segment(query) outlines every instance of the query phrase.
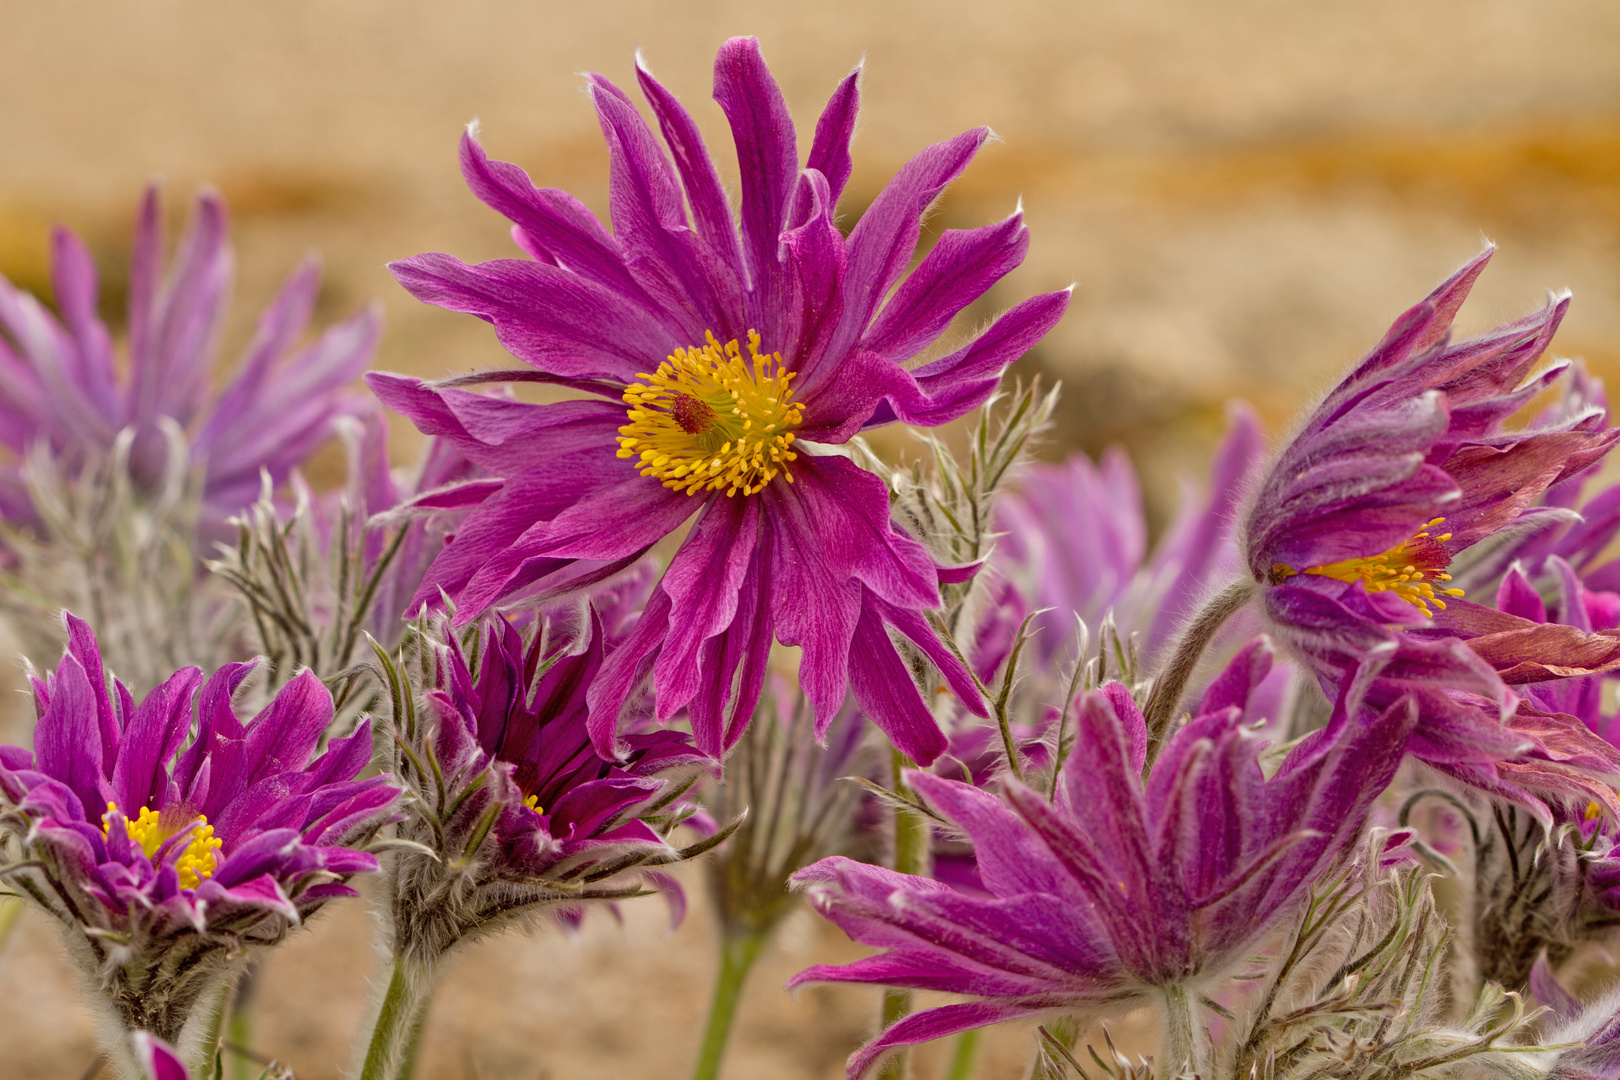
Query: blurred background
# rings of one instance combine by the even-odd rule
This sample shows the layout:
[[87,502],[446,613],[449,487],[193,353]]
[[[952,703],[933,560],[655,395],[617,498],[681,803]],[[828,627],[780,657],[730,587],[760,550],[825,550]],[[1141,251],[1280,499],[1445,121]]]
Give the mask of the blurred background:
[[[1062,379],[1066,392],[1048,455],[1126,445],[1143,473],[1151,515],[1162,521],[1181,475],[1199,475],[1232,396],[1253,400],[1275,432],[1487,236],[1502,248],[1459,321],[1467,332],[1522,314],[1564,286],[1576,295],[1556,350],[1620,376],[1620,7],[1611,0],[1376,0],[1336,5],[1240,0],[885,0],[555,3],[429,3],[424,0],[122,5],[6,0],[0,58],[0,274],[48,298],[48,229],[66,223],[91,242],[104,276],[104,314],[120,325],[134,207],[143,184],[161,176],[176,231],[199,184],[217,185],[232,205],[238,266],[237,304],[225,354],[233,359],[279,279],[310,249],[322,252],[328,272],[319,318],[333,319],[376,297],[388,315],[378,366],[428,377],[509,362],[485,323],[417,304],[391,281],[386,261],[435,249],[472,261],[511,254],[505,221],[466,193],[456,167],[456,139],[475,116],[490,155],[521,164],[539,184],[568,188],[605,216],[607,162],[577,72],[596,71],[629,86],[635,49],[694,112],[728,179],[736,178],[722,115],[708,98],[714,50],[727,35],[756,33],[805,135],[835,82],[864,57],[863,116],[843,217],[852,223],[889,175],[921,146],[983,123],[999,134],[931,217],[929,231],[989,223],[1023,203],[1033,236],[1030,258],[969,315],[978,322],[1032,292],[1078,283],[1069,317],[1016,371]],[[593,916],[578,943],[554,934],[503,937],[468,949],[434,1007],[422,1075],[483,1080],[684,1075],[696,1047],[714,964],[702,903],[672,936],[661,904],[645,901],[614,919]],[[267,965],[258,1045],[310,1080],[340,1075],[373,968],[367,912],[355,904],[329,910]],[[845,988],[780,993],[782,979],[812,961],[856,955],[840,936],[802,914],[752,981],[726,1075],[830,1079],[871,1022],[877,993]],[[49,927],[30,913],[0,956],[0,1077],[79,1077],[91,1061],[90,1024]],[[998,1034],[981,1076],[1018,1076],[1028,1034]]]

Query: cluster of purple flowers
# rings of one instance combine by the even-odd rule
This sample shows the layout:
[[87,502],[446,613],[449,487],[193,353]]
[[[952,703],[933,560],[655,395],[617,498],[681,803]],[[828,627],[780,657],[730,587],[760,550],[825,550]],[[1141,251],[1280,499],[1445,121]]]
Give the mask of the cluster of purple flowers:
[[[1269,459],[1254,414],[1239,406],[1210,475],[1150,553],[1137,482],[1121,453],[972,477],[1000,545],[962,566],[854,439],[887,423],[937,428],[989,404],[1005,370],[1059,321],[1067,290],[1023,299],[972,336],[948,336],[953,321],[1021,263],[1030,240],[1020,212],[981,228],[943,231],[919,260],[923,216],[990,135],[977,128],[915,155],[844,231],[836,211],[851,172],[860,72],[838,83],[800,162],[798,134],[755,40],[721,47],[713,87],[736,146],[740,201],[733,208],[692,115],[638,62],[636,79],[657,131],[627,94],[597,74],[586,85],[610,152],[609,229],[580,202],[461,139],[461,169],[475,196],[508,219],[520,256],[471,265],[443,253],[401,259],[391,269],[417,299],[485,319],[523,367],[434,382],[373,371],[366,385],[433,442],[415,476],[390,473],[381,409],[352,390],[381,329],[369,310],[298,347],[318,286],[312,266],[295,273],[265,315],[233,382],[215,395],[208,383],[230,266],[221,201],[205,194],[166,279],[156,191],[142,203],[131,278],[127,364],[117,363],[88,250],[65,231],[55,238],[56,311],[0,283],[0,511],[16,537],[43,526],[32,470],[42,463],[156,497],[178,473],[198,478],[198,545],[238,532],[241,544],[210,565],[242,595],[241,637],[273,660],[181,669],[141,698],[112,676],[92,627],[69,613],[62,662],[34,683],[33,749],[0,746],[0,878],[54,918],[115,1022],[106,1050],[134,1076],[211,1075],[222,1011],[247,962],[375,869],[389,970],[361,1053],[361,1080],[408,1077],[435,980],[460,944],[516,923],[578,922],[588,906],[664,891],[679,914],[685,897],[665,868],[730,843],[713,878],[728,950],[697,1076],[714,1077],[749,965],[797,891],[874,956],[793,979],[886,986],[886,1027],[849,1060],[856,1079],[910,1045],[1008,1020],[1062,1020],[1040,1030],[1044,1076],[1078,1065],[1069,1045],[1093,1023],[1140,1008],[1159,1016],[1158,1076],[1333,1075],[1427,1075],[1471,1056],[1522,1053],[1528,1075],[1615,1076],[1613,1006],[1581,1007],[1553,970],[1620,912],[1620,727],[1605,706],[1605,678],[1620,670],[1620,487],[1584,492],[1618,440],[1599,384],[1564,362],[1538,368],[1570,300],[1459,342],[1450,325],[1492,252],[1481,253],[1405,314]],[[1423,865],[1454,872],[1458,846],[1412,816],[1434,794],[1469,820],[1478,896],[1472,967],[1557,1009],[1575,1049],[1530,1045],[1529,1019],[1499,1025],[1496,989],[1454,1030],[1408,975],[1449,962]],[[296,470],[333,433],[352,447],[347,491],[316,496]],[[551,383],[574,397],[535,405],[488,383]],[[875,785],[866,719],[890,742],[893,782]],[[907,1014],[908,991],[947,992],[958,1000]],[[779,645],[798,649],[797,689],[787,689]],[[1013,419],[1006,436],[1022,447],[1040,421]],[[1527,423],[1512,420],[1543,394],[1562,395]]]

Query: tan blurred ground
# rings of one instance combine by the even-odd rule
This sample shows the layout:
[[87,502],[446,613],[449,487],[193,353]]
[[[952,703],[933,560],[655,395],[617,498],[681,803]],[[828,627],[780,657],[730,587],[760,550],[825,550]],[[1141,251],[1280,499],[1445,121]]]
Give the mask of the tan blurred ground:
[[[90,237],[117,297],[134,201],[147,178],[164,175],[175,212],[200,182],[221,185],[234,206],[241,283],[232,340],[238,343],[276,281],[307,248],[321,249],[329,269],[324,318],[380,296],[391,322],[379,365],[426,375],[505,362],[491,332],[479,321],[417,305],[391,283],[385,261],[431,249],[474,260],[508,253],[505,223],[462,189],[454,148],[463,123],[480,116],[488,149],[605,209],[605,158],[575,72],[596,69],[627,85],[635,47],[694,110],[723,163],[728,145],[718,110],[707,99],[712,50],[730,33],[757,33],[806,134],[832,83],[865,55],[864,118],[846,213],[853,216],[911,151],[977,123],[1001,134],[932,218],[934,228],[979,225],[1008,213],[1022,195],[1034,239],[1029,261],[972,314],[980,320],[1031,291],[1079,282],[1071,316],[1024,367],[1063,378],[1069,389],[1054,449],[1125,442],[1142,463],[1160,514],[1176,473],[1195,468],[1218,431],[1224,398],[1244,394],[1277,425],[1488,235],[1503,247],[1461,322],[1470,329],[1525,312],[1549,287],[1575,290],[1559,349],[1620,376],[1620,8],[1610,0],[1394,0],[1335,5],[1288,2],[954,2],[431,4],[422,0],[124,5],[7,2],[0,12],[0,273],[44,291],[46,228],[62,220]],[[661,908],[631,909],[623,932],[598,918],[581,944],[507,936],[468,952],[435,1008],[424,1074],[436,1078],[678,1077],[689,1068],[713,967],[701,911],[674,937],[661,936]],[[370,959],[362,911],[330,913],[270,963],[261,1045],[312,1078],[336,1076],[362,1000]],[[871,993],[819,990],[790,999],[775,990],[788,973],[837,949],[838,936],[804,918],[756,980],[728,1077],[832,1077],[871,1012]],[[31,916],[0,958],[0,1079],[78,1076],[90,1057],[87,1027],[46,926]],[[982,1076],[1016,1076],[1025,1034],[1000,1036]]]

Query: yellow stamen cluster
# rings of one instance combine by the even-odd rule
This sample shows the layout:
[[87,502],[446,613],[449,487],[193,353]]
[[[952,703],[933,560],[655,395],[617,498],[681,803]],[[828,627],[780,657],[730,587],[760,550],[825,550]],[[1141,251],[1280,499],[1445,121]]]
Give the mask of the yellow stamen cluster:
[[530,795],[524,799],[524,805],[538,815],[544,815],[544,808],[539,804],[537,795]]
[[665,487],[690,494],[723,490],[729,496],[755,494],[779,474],[793,482],[788,466],[798,456],[790,449],[803,416],[801,405],[792,401],[790,384],[795,373],[783,370],[780,354],[759,353],[760,334],[750,331],[746,358],[737,340],[721,345],[711,332],[702,348],[677,349],[652,373],[644,373],[624,390],[628,423],[620,428],[618,458],[639,458],[640,474],[660,479]]
[[[1435,518],[1409,539],[1381,554],[1307,568],[1304,573],[1323,576],[1346,582],[1361,581],[1368,593],[1391,592],[1432,617],[1434,609],[1445,610],[1446,605],[1441,596],[1460,597],[1465,593],[1461,589],[1445,587],[1436,588],[1434,582],[1450,582],[1451,574],[1444,572],[1449,563],[1449,556],[1440,545],[1451,538],[1451,532],[1435,535],[1429,531],[1444,522],[1445,518]],[[1279,564],[1280,576],[1290,576],[1295,572]]]
[[[197,822],[175,864],[181,888],[196,888],[202,880],[211,877],[216,868],[216,853],[224,843],[215,836],[205,817],[172,808],[156,813],[144,806],[135,820],[125,819],[125,828],[129,839],[140,846],[149,859],[154,858],[165,841],[193,823]],[[117,811],[116,803],[109,802],[102,820],[104,837],[110,833],[112,815]]]

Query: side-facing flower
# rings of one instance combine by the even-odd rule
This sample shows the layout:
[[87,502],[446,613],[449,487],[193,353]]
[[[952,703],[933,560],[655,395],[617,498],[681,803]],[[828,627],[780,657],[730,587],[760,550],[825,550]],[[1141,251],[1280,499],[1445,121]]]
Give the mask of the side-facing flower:
[[331,897],[354,894],[343,880],[378,866],[373,856],[349,846],[369,835],[399,794],[381,778],[354,780],[372,756],[369,722],[311,759],[333,716],[331,696],[312,674],[295,677],[246,725],[236,716],[231,699],[254,665],[230,664],[207,679],[195,667],[177,672],[138,704],[120,681],[108,680],[91,628],[68,614],[68,649],[55,673],[33,680],[38,719],[32,751],[0,746],[0,826],[21,848],[23,860],[6,868],[9,879],[61,923],[71,956],[101,988],[121,1031],[146,1030],[175,1043],[202,997],[236,975],[252,947],[274,945]]
[[208,562],[208,567],[231,582],[253,618],[259,648],[280,676],[306,666],[327,679],[348,674],[339,691],[340,709],[351,694],[366,654],[366,634],[391,652],[406,632],[404,614],[426,572],[457,522],[453,509],[479,501],[498,483],[476,477],[477,470],[447,440],[430,439],[423,460],[415,469],[390,470],[386,423],[380,409],[373,408],[360,418],[341,417],[336,426],[348,449],[348,482],[343,489],[318,496],[295,472],[290,485],[294,499],[290,507],[276,498],[268,482],[253,508],[233,519],[238,541]]
[[[1408,752],[1456,776],[1548,814],[1546,803],[1569,797],[1565,783],[1541,784],[1539,766],[1504,778],[1498,762],[1570,761],[1573,744],[1602,759],[1607,750],[1580,725],[1545,721],[1522,712],[1508,684],[1531,683],[1620,666],[1620,634],[1597,634],[1515,618],[1463,599],[1447,572],[1453,556],[1545,512],[1538,503],[1548,487],[1585,472],[1608,453],[1620,431],[1608,429],[1599,407],[1511,431],[1505,421],[1568,367],[1561,363],[1531,375],[1567,309],[1568,296],[1554,297],[1543,310],[1466,341],[1450,341],[1451,321],[1492,252],[1486,249],[1397,321],[1379,344],[1323,400],[1284,448],[1263,481],[1243,526],[1242,549],[1250,578],[1228,589],[1221,600],[1233,609],[1257,593],[1275,637],[1306,663],[1333,698],[1358,674],[1367,684],[1358,694],[1374,714],[1406,695],[1418,703],[1419,721]],[[1180,692],[1170,679],[1149,704],[1150,721],[1162,730]],[[1190,627],[1182,643],[1193,643],[1207,625]],[[1587,775],[1587,788],[1603,789],[1602,779]],[[1171,665],[1184,672],[1185,655]]]
[[1230,425],[1215,453],[1207,493],[1185,484],[1178,513],[1150,554],[1141,488],[1129,459],[1120,448],[1111,449],[1095,464],[1078,451],[1062,464],[1037,463],[1028,467],[998,506],[999,541],[992,567],[1011,579],[1037,614],[1038,637],[1029,646],[1048,667],[1058,667],[1072,660],[1076,616],[1095,634],[1110,612],[1119,633],[1128,639],[1134,633],[1144,662],[1151,663],[1212,582],[1229,576],[1240,564],[1231,538],[1238,506],[1263,451],[1263,440],[1256,415],[1240,402],[1230,409]]
[[[380,332],[380,311],[370,307],[300,347],[319,288],[319,267],[311,261],[295,272],[260,318],[256,333],[230,382],[221,389],[211,385],[233,271],[224,202],[212,191],[199,194],[194,216],[167,277],[162,268],[162,215],[156,186],[148,189],[139,211],[129,286],[128,361],[116,359],[112,335],[97,313],[99,281],[91,254],[79,238],[63,228],[54,234],[52,273],[58,316],[0,277],[0,440],[16,458],[0,467],[0,516],[15,524],[32,524],[38,519],[18,462],[40,443],[68,470],[112,462],[121,432],[129,431],[128,467],[137,487],[156,488],[175,466],[203,472],[201,527],[210,534],[220,531],[227,517],[253,503],[263,471],[279,484],[329,436],[332,419],[362,407],[349,385],[368,366]],[[172,462],[171,435],[179,432],[189,460]]]
[[[797,975],[790,985],[821,980],[864,982],[965,994],[977,1000],[926,1010],[898,1022],[851,1059],[849,1073],[860,1077],[884,1051],[999,1021],[1061,1011],[1091,1018],[1158,1002],[1165,1008],[1171,1041],[1196,1058],[1201,1021],[1189,1014],[1190,1003],[1248,955],[1256,939],[1293,911],[1310,884],[1345,858],[1362,831],[1367,809],[1393,776],[1416,709],[1403,699],[1365,725],[1339,725],[1334,738],[1293,750],[1269,779],[1260,766],[1261,741],[1242,720],[1242,708],[1215,693],[1212,708],[1178,731],[1143,782],[1148,733],[1143,716],[1120,684],[1086,694],[1079,708],[1075,748],[1066,760],[1051,799],[1009,779],[1002,799],[974,786],[913,770],[907,783],[972,843],[985,893],[964,893],[942,883],[839,859],[826,859],[796,876],[820,911],[857,940],[889,951],[842,967],[817,966]],[[1340,700],[1341,714],[1358,703]]]
[[[495,617],[473,627],[464,645],[445,617],[431,621],[420,636],[419,663],[401,665],[377,650],[393,702],[394,766],[409,791],[387,875],[384,915],[394,969],[361,1072],[369,1078],[402,1075],[412,1025],[425,1008],[445,958],[459,943],[528,919],[577,916],[581,904],[636,897],[655,887],[670,890],[678,913],[683,902],[677,886],[654,868],[691,857],[723,840],[723,832],[683,850],[665,840],[685,812],[674,803],[695,782],[702,759],[681,734],[666,730],[627,735],[628,752],[620,762],[599,757],[588,735],[586,694],[603,666],[605,632],[593,610],[586,627],[571,633],[541,619],[528,643],[510,621]],[[672,770],[685,773],[683,782],[658,777]]]
[[475,194],[513,221],[513,237],[531,258],[467,265],[445,254],[422,255],[393,265],[398,280],[421,300],[490,320],[508,350],[535,369],[516,376],[561,384],[597,397],[548,406],[502,402],[394,376],[371,376],[373,391],[426,432],[452,438],[469,458],[508,484],[469,515],[417,596],[426,605],[448,592],[463,623],[496,602],[549,584],[577,562],[607,569],[628,564],[690,519],[696,519],[628,642],[608,659],[591,693],[593,735],[602,753],[616,752],[615,725],[623,706],[649,675],[660,720],[688,709],[699,748],[717,759],[740,735],[760,694],[771,639],[802,648],[801,679],[824,731],[850,691],[907,755],[927,763],[946,745],[889,633],[911,638],[963,700],[983,708],[969,676],[922,616],[939,605],[938,568],[923,546],[892,526],[886,485],[835,449],[863,430],[896,421],[933,427],[964,414],[986,401],[1003,372],[1062,316],[1068,293],[1045,294],[1019,304],[961,347],[915,369],[904,366],[940,339],[952,319],[1022,260],[1029,239],[1020,213],[980,229],[947,231],[908,277],[923,214],[990,135],[980,128],[923,150],[880,193],[846,238],[835,225],[835,206],[848,178],[858,94],[856,74],[841,82],[819,122],[803,169],[786,103],[752,38],[723,44],[715,65],[715,96],[730,121],[742,178],[737,220],[691,115],[642,67],[636,72],[668,152],[623,92],[595,74],[587,85],[610,150],[611,234],[571,195],[534,186],[518,167],[489,160],[470,133],[462,142],[462,169]]

